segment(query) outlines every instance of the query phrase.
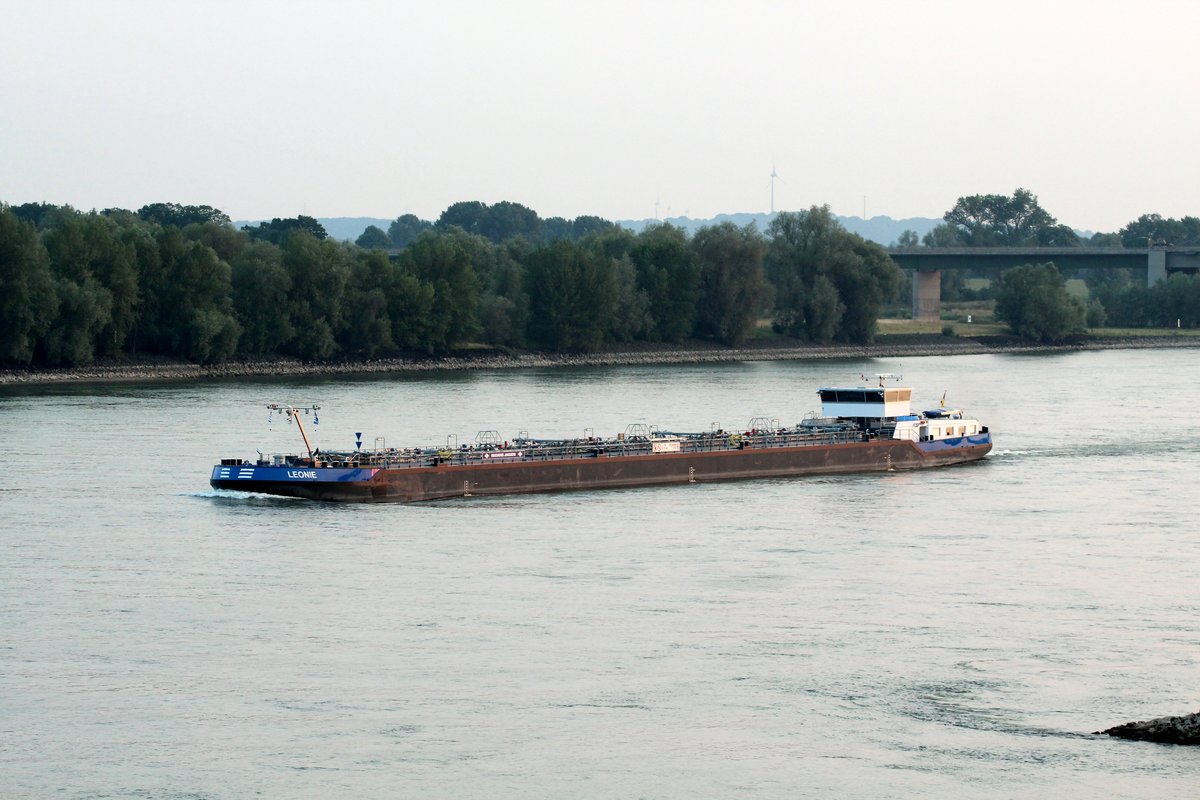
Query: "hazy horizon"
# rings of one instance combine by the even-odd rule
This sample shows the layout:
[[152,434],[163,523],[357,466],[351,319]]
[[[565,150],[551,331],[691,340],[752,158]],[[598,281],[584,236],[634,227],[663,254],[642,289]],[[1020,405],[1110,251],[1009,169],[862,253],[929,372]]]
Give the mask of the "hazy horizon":
[[825,203],[842,216],[939,217],[962,195],[1030,189],[1059,221],[1075,228],[1114,231],[1143,213],[1200,214],[1194,191],[1200,165],[1187,155],[1200,133],[1200,109],[1184,102],[1194,82],[1189,41],[1200,11],[1187,3],[1008,3],[1003,8],[955,3],[747,4],[610,2],[599,6],[563,6],[547,2],[473,3],[152,2],[123,0],[97,3],[0,1],[0,80],[7,112],[0,134],[0,201],[42,201],[84,208],[133,207],[160,201],[214,205],[238,220],[288,216],[393,218],[406,211],[431,220],[457,200],[517,201],[546,216],[630,219],[768,212],[773,164],[776,210],[798,210]]

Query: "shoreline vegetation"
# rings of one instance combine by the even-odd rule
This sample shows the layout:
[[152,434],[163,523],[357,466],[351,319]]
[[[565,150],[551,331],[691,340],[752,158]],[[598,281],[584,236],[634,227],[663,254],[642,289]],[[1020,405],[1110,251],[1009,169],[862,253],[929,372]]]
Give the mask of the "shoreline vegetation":
[[1060,344],[1039,344],[1005,336],[959,337],[917,334],[911,335],[881,335],[870,345],[821,344],[776,338],[751,341],[739,347],[727,347],[704,341],[689,341],[677,345],[638,343],[614,345],[608,350],[583,354],[565,354],[499,350],[493,349],[461,350],[438,356],[415,355],[355,360],[308,361],[283,357],[234,359],[223,363],[203,365],[162,357],[116,360],[69,368],[14,368],[0,370],[0,387],[189,381],[230,378],[313,376],[359,376],[394,373],[568,367],[720,363],[783,360],[814,361],[868,358],[889,358],[1000,353],[1031,353],[1153,348],[1200,348],[1200,336],[1084,336]]
[[[1154,330],[1200,331],[1200,276],[1177,272],[1147,288],[1137,271],[1076,268],[1070,280],[1051,263],[945,273],[938,319],[905,321],[909,280],[883,247],[844,230],[827,206],[774,214],[765,231],[721,222],[689,233],[664,222],[635,234],[598,217],[544,219],[519,203],[453,203],[435,223],[403,214],[386,233],[375,227],[354,243],[332,241],[316,219],[302,216],[236,229],[220,209],[170,203],[88,212],[42,203],[0,206],[0,385],[257,376],[374,373],[420,370],[856,357],[1046,349],[1029,343],[1077,348],[1098,337],[1150,336]],[[961,198],[925,247],[1079,245],[1079,237],[1043,210],[1029,191]],[[1200,217],[1166,221],[1152,215],[1123,231],[1117,241],[1200,241]],[[931,338],[916,343],[889,337],[919,333]],[[916,233],[906,230],[901,246],[916,246]]]

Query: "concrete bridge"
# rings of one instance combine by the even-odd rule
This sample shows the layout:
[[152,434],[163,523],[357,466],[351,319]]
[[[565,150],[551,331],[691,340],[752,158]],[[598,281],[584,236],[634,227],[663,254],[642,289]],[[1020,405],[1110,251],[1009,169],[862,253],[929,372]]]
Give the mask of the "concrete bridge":
[[941,313],[940,280],[942,270],[953,269],[1008,268],[1026,264],[1052,262],[1061,270],[1080,268],[1121,269],[1144,269],[1148,287],[1165,278],[1170,272],[1200,270],[1200,247],[1115,248],[1103,247],[1051,247],[891,248],[886,252],[902,269],[913,270],[913,319],[938,321]]

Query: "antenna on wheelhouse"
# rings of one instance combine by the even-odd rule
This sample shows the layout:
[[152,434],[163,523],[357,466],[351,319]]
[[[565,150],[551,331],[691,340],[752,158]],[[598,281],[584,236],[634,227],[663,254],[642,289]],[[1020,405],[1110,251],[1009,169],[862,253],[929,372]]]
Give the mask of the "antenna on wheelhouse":
[[[878,381],[878,386],[883,387],[887,381],[899,382],[903,379],[902,374],[892,373],[877,373],[872,376],[872,378]],[[865,374],[860,373],[860,377],[864,382],[868,382],[871,379]]]

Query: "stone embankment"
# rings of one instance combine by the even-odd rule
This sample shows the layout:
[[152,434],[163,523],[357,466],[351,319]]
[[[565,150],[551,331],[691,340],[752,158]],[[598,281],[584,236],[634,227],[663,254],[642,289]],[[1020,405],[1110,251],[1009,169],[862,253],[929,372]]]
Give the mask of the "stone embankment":
[[307,362],[293,359],[237,360],[209,366],[159,359],[64,369],[0,370],[0,385],[33,385],[91,383],[179,381],[221,378],[361,374],[430,371],[737,362],[772,360],[822,360],[864,358],[899,358],[921,356],[1145,348],[1200,347],[1200,337],[1086,340],[1068,345],[1028,345],[1007,340],[994,342],[948,338],[920,341],[880,341],[870,346],[847,346],[800,344],[780,346],[759,343],[736,349],[706,344],[692,344],[685,346],[644,345],[616,351],[576,355],[528,353],[509,354],[492,351],[467,351],[441,358],[424,357],[390,358],[356,361]]
[[1173,744],[1200,745],[1200,712],[1179,716],[1170,716],[1119,725],[1097,733],[1125,739]]

